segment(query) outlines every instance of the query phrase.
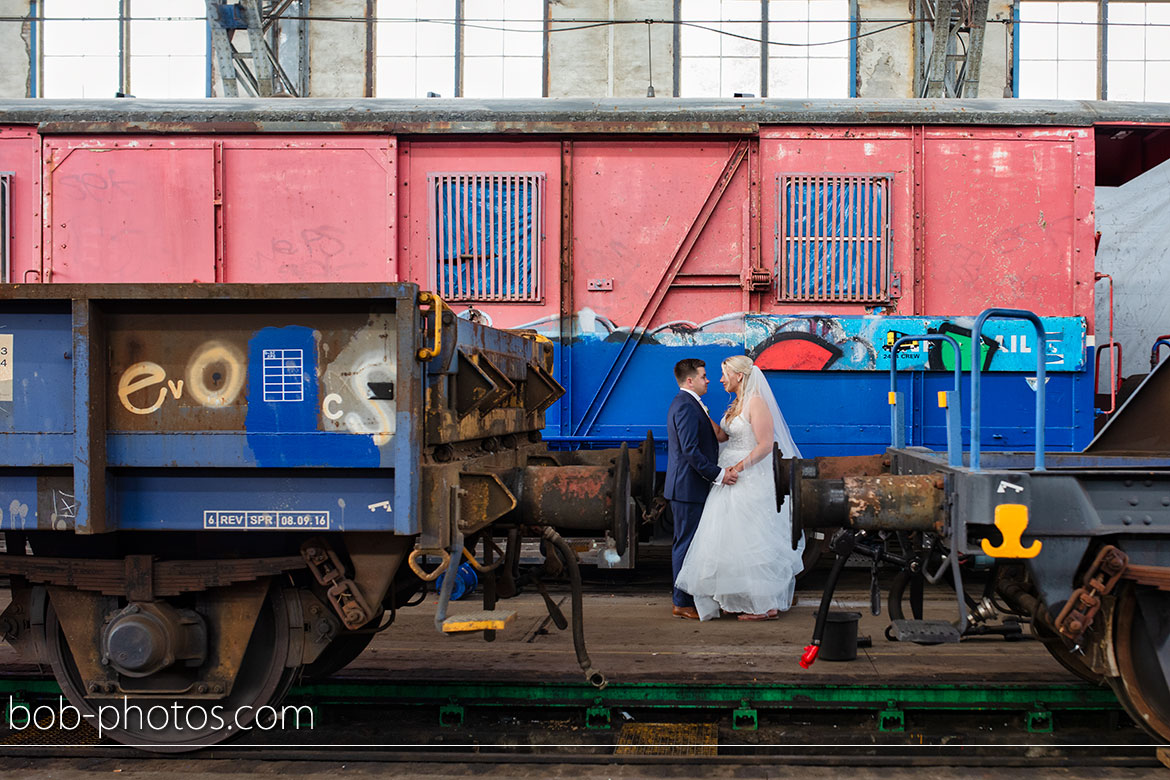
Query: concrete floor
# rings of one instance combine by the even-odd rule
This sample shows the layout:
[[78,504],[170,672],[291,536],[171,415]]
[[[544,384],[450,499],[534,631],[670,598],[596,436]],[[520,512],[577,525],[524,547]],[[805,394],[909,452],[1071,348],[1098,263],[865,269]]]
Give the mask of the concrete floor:
[[[807,671],[798,666],[800,655],[811,639],[820,592],[810,587],[799,588],[793,608],[775,621],[746,622],[727,617],[705,623],[672,617],[667,584],[641,578],[633,585],[591,583],[584,600],[586,646],[595,667],[612,682],[668,682],[796,684],[802,682],[822,683],[909,684],[992,682],[1065,682],[1074,680],[1025,629],[1025,638],[1015,642],[993,637],[970,638],[959,644],[927,647],[885,640],[888,615],[870,616],[868,590],[862,590],[860,572],[836,594],[834,609],[861,612],[859,634],[872,636],[872,647],[859,649],[855,662],[818,661]],[[399,611],[394,625],[374,639],[365,652],[343,672],[346,676],[406,680],[462,680],[542,682],[580,682],[583,678],[575,658],[570,630],[556,630],[538,593],[526,592],[498,606],[517,613],[515,620],[489,644],[480,634],[442,635],[432,625],[438,597],[430,593],[421,605]],[[953,619],[956,609],[942,589],[927,593],[926,618]],[[0,642],[0,668],[22,668],[18,658],[8,645]],[[482,608],[477,595],[451,605],[448,615]],[[571,616],[568,592],[552,593],[567,617]],[[7,605],[7,592],[0,593],[0,611]]]
[[[804,647],[810,642],[820,593],[802,589],[793,608],[775,621],[746,622],[727,617],[705,623],[671,617],[669,593],[590,592],[584,603],[586,645],[594,666],[613,682],[669,682],[793,684],[803,682],[827,683],[910,684],[992,682],[1066,682],[1075,679],[1053,660],[1043,646],[1028,635],[1018,642],[989,637],[971,638],[959,644],[927,647],[885,640],[884,631],[890,620],[869,615],[868,591],[840,590],[834,608],[862,613],[858,633],[872,636],[872,647],[859,649],[857,661],[848,662],[819,661],[806,671],[797,664]],[[550,621],[540,596],[526,593],[499,605],[518,612],[514,623],[489,644],[476,635],[439,635],[432,626],[436,601],[433,596],[417,607],[400,611],[394,626],[383,634],[345,671],[346,676],[390,676],[399,679],[577,682],[583,679],[575,659],[570,630],[558,631]],[[927,601],[926,618],[953,618],[954,603],[936,598]],[[568,617],[568,594],[553,594]],[[462,607],[456,601],[448,612],[479,608],[478,602]]]

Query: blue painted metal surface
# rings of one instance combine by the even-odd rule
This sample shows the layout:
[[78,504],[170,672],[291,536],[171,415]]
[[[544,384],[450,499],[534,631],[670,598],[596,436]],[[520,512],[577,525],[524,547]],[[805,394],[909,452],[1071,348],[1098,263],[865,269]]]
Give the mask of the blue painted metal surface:
[[[768,348],[779,338],[796,338],[817,344],[826,351],[823,371],[886,371],[890,369],[891,348],[896,339],[907,335],[941,333],[952,336],[967,353],[975,317],[847,316],[785,316],[748,314],[744,320],[744,345],[748,355],[768,361]],[[1028,323],[1010,320],[988,322],[981,354],[983,369],[996,372],[1033,370],[1038,346]],[[1083,317],[1043,317],[1045,340],[1045,365],[1048,372],[1078,372],[1086,369],[1085,354],[1087,323]],[[920,350],[900,350],[898,361],[908,368],[931,370],[951,370],[953,361],[950,353],[931,342],[924,342]],[[964,355],[962,369],[970,370],[969,356]],[[728,334],[711,334],[724,340]]]
[[322,473],[250,471],[223,478],[213,472],[178,473],[173,469],[115,477],[113,488],[118,498],[118,528],[125,530],[204,530],[299,531],[385,530],[395,523],[393,508],[395,481],[393,475],[375,470],[332,470]]
[[[0,335],[14,336],[17,331],[35,338],[36,349],[25,349],[23,344],[12,343],[10,361],[13,367],[20,366],[19,376],[14,375],[10,395],[0,395],[0,432],[72,432],[71,398],[73,377],[70,359],[72,348],[71,319],[69,314],[31,311],[12,306],[0,322]],[[38,404],[39,415],[22,414],[18,417],[13,410],[18,407],[28,409],[34,402]],[[0,449],[0,460],[8,459],[6,453]]]
[[[8,347],[12,380],[0,398],[0,528],[45,529],[90,533],[120,530],[369,530],[411,534],[419,533],[422,390],[429,365],[412,359],[422,337],[414,284],[362,286],[353,298],[288,294],[276,306],[265,300],[234,300],[229,289],[210,294],[207,301],[185,298],[187,288],[170,288],[176,300],[154,300],[130,287],[74,294],[60,287],[5,301],[0,313],[0,335]],[[366,382],[388,374],[396,381],[393,399],[369,399]],[[229,385],[238,370],[241,386],[227,396],[211,391]],[[395,366],[397,354],[412,356]]]
[[[731,400],[717,382],[722,359],[746,352],[741,335],[726,334],[683,344],[643,343],[634,353],[593,426],[574,434],[589,400],[597,393],[604,368],[616,359],[622,341],[579,337],[567,348],[557,344],[558,379],[568,390],[564,399],[547,412],[546,441],[563,448],[613,446],[622,442],[639,443],[650,430],[659,444],[659,468],[665,468],[665,411],[677,390],[672,371],[676,361],[690,356],[703,359],[713,380],[704,401],[715,417],[720,416]],[[877,454],[889,447],[888,360],[867,370],[765,371],[795,438],[805,456]],[[996,402],[995,418],[982,428],[982,449],[1031,449],[1035,434],[1034,387],[1035,339],[1016,339],[1014,348],[1028,352],[1011,352],[1012,333],[1006,333],[1004,350],[996,350],[991,363],[997,367],[982,373],[983,394]],[[1091,348],[1083,347],[1083,319],[1067,317],[1081,346],[1060,358],[1065,363],[1055,370],[1051,359],[1046,365],[1046,446],[1053,451],[1080,451],[1092,437],[1093,400]],[[953,359],[934,371],[924,344],[923,350],[899,353],[899,370],[906,358],[909,377],[904,387],[907,415],[907,445],[946,449],[947,412],[935,403],[939,392],[953,392]],[[969,443],[970,410],[959,405],[956,418],[964,432],[963,447]],[[971,380],[964,374],[958,390],[968,397]],[[1013,371],[997,369],[1010,354]],[[1045,331],[1053,332],[1053,323],[1045,318]]]

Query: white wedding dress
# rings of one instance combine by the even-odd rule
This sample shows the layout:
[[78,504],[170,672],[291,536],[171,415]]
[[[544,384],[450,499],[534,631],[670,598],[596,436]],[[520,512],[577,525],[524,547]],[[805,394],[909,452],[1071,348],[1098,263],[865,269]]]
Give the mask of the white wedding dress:
[[[712,485],[701,518],[676,582],[677,587],[693,596],[701,620],[717,619],[721,612],[763,614],[771,610],[787,611],[793,600],[796,575],[802,571],[803,537],[796,551],[792,550],[788,502],[777,514],[772,464],[773,456],[769,453],[764,460],[743,470],[734,486]],[[756,436],[742,413],[721,426],[730,439],[720,445],[718,466],[726,468],[742,460],[756,446]],[[782,446],[785,455],[792,451]],[[789,436],[785,425],[783,435]]]

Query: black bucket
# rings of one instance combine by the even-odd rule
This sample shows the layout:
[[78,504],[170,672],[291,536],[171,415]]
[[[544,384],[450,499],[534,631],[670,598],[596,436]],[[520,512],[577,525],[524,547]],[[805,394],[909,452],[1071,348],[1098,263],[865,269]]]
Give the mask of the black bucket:
[[827,615],[825,627],[817,660],[834,661],[848,661],[855,660],[857,656],[858,640],[858,622],[861,616],[859,612],[830,611]]

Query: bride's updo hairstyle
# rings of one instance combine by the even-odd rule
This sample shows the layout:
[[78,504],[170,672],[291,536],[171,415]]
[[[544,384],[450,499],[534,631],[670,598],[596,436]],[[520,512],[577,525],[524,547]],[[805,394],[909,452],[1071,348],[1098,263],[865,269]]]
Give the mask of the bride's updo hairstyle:
[[[745,382],[754,365],[752,360],[745,355],[734,355],[722,361],[722,366],[725,372],[740,374]],[[740,413],[743,399],[743,387],[741,383],[740,392],[736,394],[735,399],[729,407],[726,414],[727,419],[732,419]]]

